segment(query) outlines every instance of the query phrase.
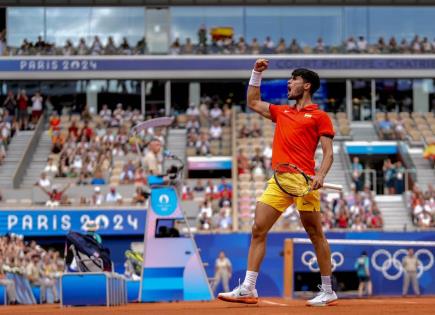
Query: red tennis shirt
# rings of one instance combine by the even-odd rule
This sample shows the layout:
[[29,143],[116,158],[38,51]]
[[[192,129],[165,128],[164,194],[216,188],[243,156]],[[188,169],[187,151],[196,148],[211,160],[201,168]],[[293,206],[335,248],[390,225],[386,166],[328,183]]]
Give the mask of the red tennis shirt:
[[271,115],[272,121],[276,123],[274,138],[273,142],[272,165],[273,169],[278,163],[291,163],[297,166],[308,175],[314,175],[315,159],[314,161],[315,153],[320,137],[325,136],[334,137],[335,134],[332,123],[328,115],[324,111],[320,110],[316,104],[309,105],[299,110],[292,106],[286,105],[274,105],[270,104],[269,109]]

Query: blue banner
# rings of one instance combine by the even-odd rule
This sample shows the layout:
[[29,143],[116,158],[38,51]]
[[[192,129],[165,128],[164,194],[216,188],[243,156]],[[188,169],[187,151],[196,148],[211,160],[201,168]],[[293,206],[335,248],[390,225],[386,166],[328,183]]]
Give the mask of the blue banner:
[[[330,240],[332,269],[333,273],[340,272],[356,272],[356,267],[355,263],[362,252],[366,252],[369,259],[369,264],[370,278],[373,284],[374,294],[381,295],[401,295],[405,272],[402,263],[403,258],[407,255],[408,249],[412,248],[419,263],[417,273],[420,289],[422,294],[435,294],[435,269],[434,264],[435,248],[434,244],[430,245],[418,245],[418,243],[389,241],[368,243],[364,244],[364,241],[357,241],[350,244],[340,244]],[[310,243],[303,244],[294,243],[294,272],[319,272],[319,268],[313,247]]]
[[31,210],[2,210],[0,213],[0,236],[9,233],[14,233],[26,236],[56,236],[65,235],[69,230],[83,231],[83,228],[89,220],[93,220],[97,222],[99,226],[98,233],[102,235],[143,235],[145,226],[146,214],[146,210],[127,210],[123,209],[95,210],[77,210],[73,209],[63,210]]
[[[104,57],[100,58],[96,57],[72,58],[62,57],[58,58],[48,57],[22,58],[1,58],[0,63],[0,72],[77,72],[122,71],[184,70],[188,71],[201,70],[244,70],[251,69],[255,56],[249,57],[192,57],[184,58],[168,56],[169,57],[122,57],[110,58]],[[376,57],[334,56],[296,57],[292,56],[280,57],[271,56],[270,70],[283,70],[304,67],[319,70],[356,70],[360,69],[395,70],[435,70],[435,58],[425,57],[402,56],[398,58],[393,56]]]

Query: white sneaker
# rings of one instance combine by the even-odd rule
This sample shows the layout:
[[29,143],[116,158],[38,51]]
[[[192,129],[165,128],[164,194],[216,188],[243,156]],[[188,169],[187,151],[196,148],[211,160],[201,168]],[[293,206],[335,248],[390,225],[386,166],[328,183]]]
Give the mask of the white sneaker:
[[220,300],[228,302],[238,303],[251,304],[257,304],[258,302],[258,294],[256,289],[250,290],[247,289],[241,285],[237,286],[233,291],[225,293],[219,293],[217,298]]
[[307,301],[306,304],[308,306],[333,306],[338,304],[337,302],[338,298],[335,292],[333,290],[332,293],[327,293],[321,285],[317,286],[320,290],[320,291],[317,296],[312,299]]

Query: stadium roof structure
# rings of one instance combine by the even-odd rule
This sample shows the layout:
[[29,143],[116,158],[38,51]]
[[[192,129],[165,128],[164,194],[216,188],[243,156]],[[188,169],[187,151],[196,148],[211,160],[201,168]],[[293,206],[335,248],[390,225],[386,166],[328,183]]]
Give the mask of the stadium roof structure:
[[0,0],[0,6],[148,6],[157,7],[180,6],[190,6],[194,5],[209,6],[222,6],[251,5],[262,6],[260,5],[271,6],[289,5],[302,6],[329,6],[359,6],[363,5],[382,6],[392,6],[403,5],[418,6],[435,5],[435,0]]

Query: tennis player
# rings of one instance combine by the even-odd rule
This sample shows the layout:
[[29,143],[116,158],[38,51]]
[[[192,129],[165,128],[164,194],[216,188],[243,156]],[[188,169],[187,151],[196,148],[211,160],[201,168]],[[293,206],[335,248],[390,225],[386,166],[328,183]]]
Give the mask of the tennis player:
[[[251,304],[256,304],[258,300],[256,282],[261,263],[265,254],[267,233],[280,216],[290,205],[295,204],[300,214],[301,221],[314,247],[320,269],[322,286],[318,285],[320,292],[316,297],[306,302],[308,306],[323,306],[336,304],[337,296],[331,285],[331,257],[329,245],[322,230],[320,207],[320,194],[317,189],[322,187],[325,177],[333,162],[333,144],[334,130],[329,116],[318,108],[312,101],[312,96],[320,86],[319,74],[307,69],[297,69],[292,72],[288,85],[288,99],[297,101],[294,105],[273,105],[261,100],[260,91],[262,72],[268,68],[269,62],[265,59],[258,59],[255,64],[249,84],[247,95],[247,104],[254,111],[276,123],[273,145],[272,167],[282,163],[291,163],[297,166],[305,173],[313,177],[311,184],[312,192],[302,197],[291,197],[278,187],[273,176],[268,182],[267,188],[257,202],[248,259],[248,266],[245,279],[242,284],[229,293],[219,293],[218,298],[224,301]],[[314,157],[319,140],[323,151],[323,157],[320,168],[316,175],[314,170],[315,164]],[[293,173],[294,177],[289,176],[286,185],[298,185],[300,178]]]

